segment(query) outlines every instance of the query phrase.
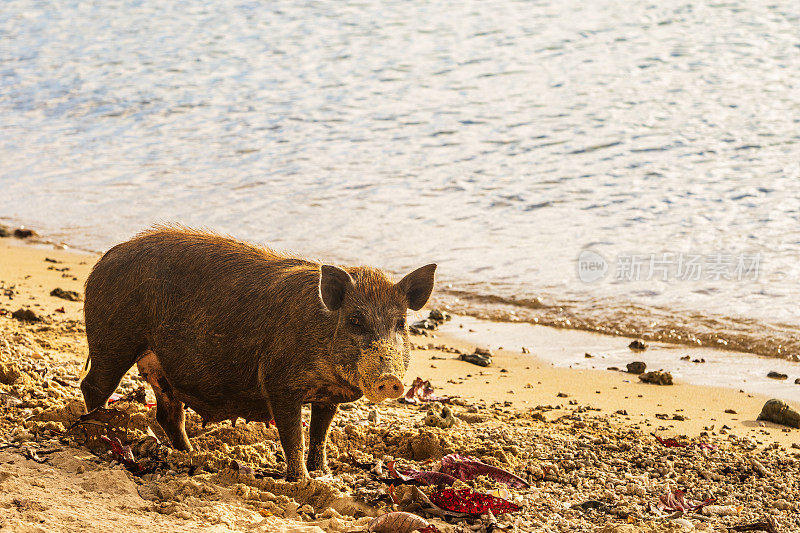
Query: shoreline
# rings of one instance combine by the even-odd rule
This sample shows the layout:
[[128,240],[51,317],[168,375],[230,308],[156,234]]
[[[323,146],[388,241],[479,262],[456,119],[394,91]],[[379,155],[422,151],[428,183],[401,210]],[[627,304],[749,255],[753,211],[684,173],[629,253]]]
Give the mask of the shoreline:
[[[558,300],[545,304],[537,297],[532,300],[516,300],[494,295],[486,295],[451,289],[442,290],[448,297],[434,295],[434,300],[458,313],[493,322],[520,323],[620,337],[634,337],[649,341],[674,344],[693,348],[698,347],[734,351],[800,363],[800,325],[768,322],[758,319],[724,316],[714,312],[700,312],[690,309],[672,309],[668,311],[655,307],[627,302],[624,309],[610,308],[603,313],[612,317],[601,319],[572,309],[576,306],[576,300]],[[686,317],[691,317],[692,327],[685,325]],[[764,328],[772,331],[770,336],[764,337]]]
[[[794,363],[800,362],[800,325],[767,322],[734,316],[725,316],[715,312],[698,313],[689,309],[674,309],[670,311],[628,302],[618,302],[604,312],[604,319],[575,308],[581,305],[578,301],[541,295],[546,304],[539,296],[521,299],[454,288],[448,283],[436,289],[428,306],[449,308],[455,313],[491,322],[528,324],[578,332],[586,332],[615,337],[638,338],[649,342],[743,353]],[[24,244],[46,247],[50,246],[92,256],[103,254],[88,248],[73,248],[71,244],[44,236],[37,235],[32,239],[19,240]],[[12,227],[0,223],[0,228],[13,231]]]
[[[429,427],[425,421],[442,404],[404,405],[394,401],[375,405],[362,400],[342,406],[332,428],[329,449],[333,473],[301,484],[252,475],[262,469],[281,471],[282,462],[275,429],[257,422],[201,425],[198,416],[187,410],[187,429],[196,451],[187,454],[158,445],[159,473],[136,475],[76,442],[64,440],[63,432],[84,409],[76,381],[87,352],[80,303],[49,295],[54,288],[79,292],[97,256],[0,239],[0,276],[2,294],[1,310],[28,307],[46,319],[30,325],[4,314],[0,319],[3,377],[17,367],[23,380],[1,385],[0,430],[9,446],[0,451],[0,525],[55,531],[100,525],[124,533],[133,533],[146,525],[152,531],[301,531],[310,533],[365,531],[370,517],[399,509],[423,515],[444,533],[490,530],[488,522],[477,518],[444,521],[422,511],[403,485],[397,487],[395,505],[375,473],[362,470],[355,461],[395,461],[419,468],[450,453],[466,454],[524,476],[532,487],[501,492],[524,509],[497,518],[508,531],[576,531],[616,533],[649,533],[675,531],[674,516],[651,510],[666,491],[685,487],[694,499],[712,497],[725,509],[739,509],[732,515],[683,514],[683,519],[710,533],[773,515],[792,527],[800,492],[793,482],[779,494],[772,494],[775,484],[800,466],[800,430],[756,420],[767,396],[677,381],[671,387],[642,383],[631,373],[555,366],[546,356],[577,350],[597,350],[597,362],[605,346],[628,348],[624,338],[537,326],[527,355],[505,325],[457,316],[427,336],[413,335],[412,361],[403,383],[407,387],[416,376],[432,382],[435,394],[454,397],[448,406],[455,416],[453,428]],[[144,462],[161,434],[148,387],[145,401],[114,404],[130,415],[134,458]],[[494,353],[491,366],[483,368],[459,359],[458,353],[469,353],[487,340]],[[143,385],[134,368],[124,378],[117,392],[126,395]],[[496,487],[486,481],[472,481],[458,486],[487,491]],[[755,478],[749,462],[755,456],[768,474]],[[655,437],[683,442],[686,448],[666,449]],[[599,512],[579,510],[587,501],[608,510]],[[725,468],[737,472],[735,480],[720,473]]]

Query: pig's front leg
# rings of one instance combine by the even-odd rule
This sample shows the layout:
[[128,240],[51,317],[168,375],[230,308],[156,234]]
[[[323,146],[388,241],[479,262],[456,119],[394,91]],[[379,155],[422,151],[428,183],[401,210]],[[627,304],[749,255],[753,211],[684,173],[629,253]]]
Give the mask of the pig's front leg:
[[312,404],[308,459],[307,464],[308,471],[320,470],[318,471],[328,472],[326,454],[326,444],[328,432],[330,424],[338,409],[338,404],[321,404],[316,403]]
[[286,478],[289,482],[309,478],[304,462],[304,447],[302,427],[302,400],[280,396],[272,404],[272,410],[287,464]]

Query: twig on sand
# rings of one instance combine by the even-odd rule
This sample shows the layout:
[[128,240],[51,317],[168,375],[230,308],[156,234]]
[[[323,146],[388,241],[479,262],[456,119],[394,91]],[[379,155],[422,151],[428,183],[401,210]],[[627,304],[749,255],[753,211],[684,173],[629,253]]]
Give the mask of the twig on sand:
[[768,533],[781,533],[776,521],[773,517],[768,517],[766,521],[730,527],[729,530],[738,532],[749,531],[765,531]]

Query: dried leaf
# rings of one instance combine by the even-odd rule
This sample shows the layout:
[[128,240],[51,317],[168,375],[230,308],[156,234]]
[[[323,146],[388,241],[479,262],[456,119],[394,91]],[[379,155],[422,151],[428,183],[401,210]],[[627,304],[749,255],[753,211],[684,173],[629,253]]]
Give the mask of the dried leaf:
[[412,404],[419,404],[427,402],[446,402],[450,400],[450,397],[444,396],[437,396],[433,394],[434,389],[430,381],[417,377],[413,382],[411,386],[404,396],[399,400],[403,403]]
[[528,482],[512,473],[503,469],[486,464],[474,458],[457,454],[450,454],[443,457],[439,468],[439,472],[451,475],[463,481],[468,481],[480,476],[486,476],[494,480],[515,488],[524,488],[529,487]]
[[668,448],[672,448],[676,447],[681,448],[688,447],[691,445],[686,443],[682,443],[673,438],[664,439],[656,435],[654,435],[657,441],[664,446]]
[[712,504],[715,500],[713,497],[702,501],[692,501],[686,499],[684,491],[678,489],[664,494],[659,497],[659,503],[658,508],[662,510],[682,511],[683,512],[699,510],[706,505]]
[[391,461],[386,465],[389,472],[395,479],[399,479],[405,482],[413,482],[420,485],[452,485],[458,478],[442,472],[430,471],[421,471],[413,469],[406,469],[398,470],[395,466],[395,462]]
[[128,427],[131,415],[123,411],[116,409],[97,408],[91,412],[83,415],[66,430],[65,435],[73,437],[78,442],[97,452],[106,448],[106,444],[101,437],[107,437],[125,443],[128,439]]

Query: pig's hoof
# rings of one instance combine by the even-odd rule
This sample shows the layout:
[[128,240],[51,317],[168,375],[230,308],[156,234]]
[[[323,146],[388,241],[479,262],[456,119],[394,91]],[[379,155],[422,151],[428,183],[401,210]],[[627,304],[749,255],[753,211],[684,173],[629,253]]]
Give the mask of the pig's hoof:
[[305,470],[301,472],[287,472],[287,473],[285,478],[287,482],[293,482],[304,481],[310,479],[309,473]]
[[329,467],[328,467],[327,463],[317,464],[312,464],[307,464],[307,469],[310,473],[313,472],[319,472],[323,474],[328,474],[331,472]]

